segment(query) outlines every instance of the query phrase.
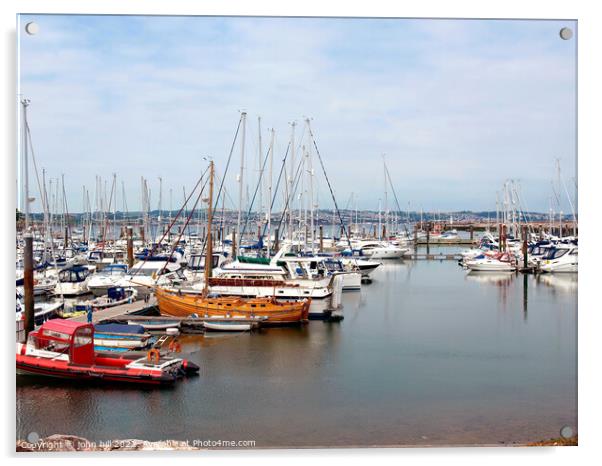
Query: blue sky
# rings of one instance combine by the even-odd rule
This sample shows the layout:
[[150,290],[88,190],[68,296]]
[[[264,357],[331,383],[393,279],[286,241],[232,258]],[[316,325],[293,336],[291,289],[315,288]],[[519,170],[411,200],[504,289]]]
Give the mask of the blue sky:
[[[495,195],[507,178],[520,180],[527,209],[547,211],[555,170],[555,158],[560,158],[565,182],[573,194],[575,170],[575,39],[563,42],[557,33],[563,26],[577,27],[571,21],[516,21],[163,17],[38,15],[20,17],[21,25],[33,19],[41,26],[37,36],[20,35],[20,92],[31,100],[29,117],[38,164],[53,178],[64,173],[71,211],[81,211],[82,185],[87,185],[93,198],[96,174],[110,181],[113,172],[125,181],[128,206],[132,210],[140,205],[140,175],[150,179],[152,206],[158,206],[158,176],[163,176],[164,208],[169,207],[168,190],[173,189],[174,209],[182,196],[182,185],[190,189],[206,165],[203,156],[214,156],[218,170],[224,168],[241,109],[248,112],[246,155],[248,163],[255,167],[258,148],[257,117],[262,117],[264,150],[268,140],[267,127],[276,129],[276,157],[282,158],[290,135],[290,121],[298,121],[297,138],[302,134],[304,116],[311,117],[314,134],[341,207],[346,205],[352,191],[360,208],[376,209],[384,193],[382,158],[384,152],[401,206],[428,210],[495,209]],[[236,180],[239,148],[226,182],[233,199],[237,199]],[[323,179],[317,180],[320,206],[329,209],[332,205]],[[244,173],[253,192],[256,173],[251,167]],[[562,210],[569,212],[567,200],[562,198]]]

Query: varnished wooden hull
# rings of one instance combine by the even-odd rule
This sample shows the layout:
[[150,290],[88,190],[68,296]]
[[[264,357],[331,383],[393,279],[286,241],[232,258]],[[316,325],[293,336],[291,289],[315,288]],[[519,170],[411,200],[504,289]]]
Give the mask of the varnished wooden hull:
[[295,302],[280,302],[273,298],[265,298],[243,299],[234,297],[204,298],[197,294],[188,294],[157,288],[155,294],[161,314],[179,317],[188,317],[194,314],[200,317],[211,317],[215,316],[226,317],[241,317],[249,319],[257,319],[264,325],[276,325],[300,323],[307,321],[311,299]]

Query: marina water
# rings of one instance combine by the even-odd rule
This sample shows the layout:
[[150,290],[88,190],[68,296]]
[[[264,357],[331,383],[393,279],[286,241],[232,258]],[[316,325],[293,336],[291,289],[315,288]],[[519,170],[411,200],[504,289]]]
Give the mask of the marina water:
[[[467,273],[452,260],[422,260],[414,261],[388,261],[373,273],[373,283],[343,295],[343,322],[312,321],[301,328],[273,328],[245,334],[183,335],[183,352],[201,367],[200,375],[163,390],[69,384],[56,380],[17,377],[17,438],[26,438],[32,431],[43,437],[56,433],[78,435],[93,441],[134,438],[150,440],[254,440],[257,447],[489,444],[521,443],[559,436],[562,426],[577,427],[577,274],[526,275],[510,273]],[[458,251],[452,247],[430,247],[430,253]]]

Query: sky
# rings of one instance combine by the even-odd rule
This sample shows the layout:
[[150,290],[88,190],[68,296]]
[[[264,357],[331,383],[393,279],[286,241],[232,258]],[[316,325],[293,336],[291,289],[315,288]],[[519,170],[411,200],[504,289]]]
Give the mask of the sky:
[[[189,193],[212,156],[219,174],[224,170],[242,110],[247,112],[244,183],[252,197],[256,185],[259,147],[258,116],[262,126],[262,155],[267,152],[270,128],[275,130],[274,184],[291,135],[291,122],[296,122],[297,160],[304,146],[310,148],[304,118],[311,118],[312,131],[340,207],[354,206],[375,211],[385,198],[383,153],[401,208],[426,211],[495,210],[497,193],[508,178],[520,181],[523,209],[548,212],[558,158],[567,190],[574,197],[576,182],[576,38],[561,40],[558,32],[563,27],[577,28],[574,21],[202,17],[24,15],[18,18],[19,94],[31,100],[28,116],[37,165],[46,169],[47,178],[64,178],[70,212],[82,211],[83,186],[87,187],[93,204],[97,174],[111,186],[113,172],[117,174],[117,209],[122,207],[121,181],[130,211],[141,206],[141,175],[148,179],[152,209],[159,206],[159,178],[163,177],[163,209],[180,207],[184,187]],[[237,208],[241,144],[239,135],[226,179],[227,207]],[[332,201],[318,161],[313,152],[314,193],[320,208],[332,208]],[[40,28],[35,36],[22,33],[24,24],[34,20]],[[561,191],[560,209],[570,212],[566,195]],[[37,184],[32,173],[32,196],[39,198]],[[395,209],[391,189],[387,189],[389,208]],[[32,211],[40,211],[39,201],[33,202]]]

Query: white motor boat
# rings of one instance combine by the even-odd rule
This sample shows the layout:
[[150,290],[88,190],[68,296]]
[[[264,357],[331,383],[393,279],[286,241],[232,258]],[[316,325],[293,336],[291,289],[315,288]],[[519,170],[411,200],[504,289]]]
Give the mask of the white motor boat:
[[[64,307],[64,302],[61,300],[52,300],[54,301],[38,302],[34,302],[34,322],[37,327],[47,320],[57,317],[58,312]],[[17,289],[16,296],[16,321],[24,320],[24,298],[22,293]]]
[[92,274],[87,284],[88,290],[98,297],[106,295],[109,289],[116,287],[118,282],[127,274],[127,266],[124,264],[112,264],[106,266],[102,271]]
[[59,271],[58,278],[58,282],[55,288],[54,292],[56,295],[67,296],[75,296],[88,293],[87,285],[90,277],[90,268],[85,266],[71,266]]
[[543,272],[554,273],[574,273],[578,272],[578,246],[573,244],[559,244],[547,250],[549,251],[541,258],[539,269]]
[[517,267],[517,260],[512,254],[505,252],[492,255],[483,254],[483,255],[472,259],[465,262],[465,266],[469,268],[472,271],[491,272],[510,271],[515,271]]
[[357,258],[342,258],[340,259],[346,268],[356,271],[360,272],[363,277],[367,277],[383,263],[376,261]]
[[117,282],[115,286],[126,288],[134,288],[137,292],[138,297],[144,297],[149,294],[153,286],[169,286],[176,283],[185,282],[186,278],[183,274],[179,263],[162,260],[142,260],[137,263]]
[[[400,259],[406,254],[410,252],[410,248],[400,246],[396,246],[385,242],[375,241],[361,241],[355,246],[354,244],[354,252],[360,250],[360,255],[371,259]],[[347,254],[349,254],[353,251],[346,250]]]

